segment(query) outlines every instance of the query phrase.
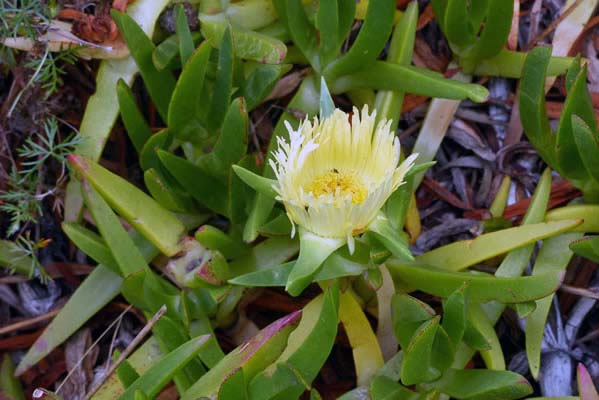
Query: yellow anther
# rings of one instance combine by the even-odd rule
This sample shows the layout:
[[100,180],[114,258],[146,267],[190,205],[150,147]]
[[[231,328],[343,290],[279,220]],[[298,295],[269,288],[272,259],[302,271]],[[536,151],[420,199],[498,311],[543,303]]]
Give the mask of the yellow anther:
[[353,173],[341,172],[335,169],[318,177],[308,186],[306,191],[312,193],[315,197],[319,197],[323,195],[330,194],[334,196],[343,196],[350,195],[353,204],[362,204],[368,195],[368,191],[362,182],[360,178]]

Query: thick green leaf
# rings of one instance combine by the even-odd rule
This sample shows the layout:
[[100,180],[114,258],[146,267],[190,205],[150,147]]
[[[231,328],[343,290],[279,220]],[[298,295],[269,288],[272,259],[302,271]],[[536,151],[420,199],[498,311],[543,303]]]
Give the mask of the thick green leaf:
[[582,69],[581,56],[580,53],[574,60],[571,65],[568,69],[565,79],[566,88],[567,92],[570,92],[578,77]]
[[431,5],[434,13],[438,22],[438,23],[442,29],[445,29],[445,15],[448,3],[447,1],[443,0],[431,0]]
[[154,50],[152,54],[152,61],[156,68],[160,71],[166,68],[174,65],[177,57],[180,53],[179,46],[179,37],[175,34],[173,34],[167,38],[157,45]]
[[151,398],[155,397],[166,384],[170,381],[174,374],[195,357],[200,351],[207,341],[209,337],[207,335],[192,339],[179,347],[162,358],[152,367],[142,375],[132,384],[127,389],[119,398],[119,400],[125,400],[129,399],[133,400],[136,390],[141,389]]
[[[573,254],[568,247],[571,242],[581,237],[582,233],[568,233],[546,240],[538,254],[533,267],[533,276],[549,273],[562,273],[567,267]],[[551,295],[537,301],[535,310],[527,317],[525,330],[526,338],[526,350],[530,369],[533,377],[537,378],[540,370],[541,356],[541,350],[545,328],[546,321],[553,301],[553,293]]]
[[216,213],[227,216],[227,189],[224,182],[210,175],[203,169],[182,158],[165,151],[159,150],[158,155],[164,166],[168,171],[190,195],[194,197],[199,203],[204,205]]
[[84,192],[83,194],[85,203],[93,218],[97,227],[113,257],[122,277],[126,277],[138,271],[149,268],[146,261],[137,247],[107,203],[94,188],[85,181],[82,184]]
[[134,95],[130,88],[124,80],[120,79],[117,85],[117,92],[120,114],[126,129],[127,133],[139,155],[145,143],[150,137],[152,133],[150,128],[143,115],[139,109]]
[[595,185],[599,185],[599,134],[595,127],[594,132],[585,121],[576,115],[572,115],[571,125],[572,133],[578,153],[586,170],[586,174],[593,180]]
[[[511,28],[513,11],[514,7],[513,0],[490,0],[488,6],[485,23],[477,42],[471,49],[468,49],[466,57],[476,60],[487,59],[497,55],[504,47],[508,37]],[[474,4],[479,3],[485,3],[482,1],[472,2],[470,6],[472,10]]]
[[[180,42],[178,34],[172,34],[155,47],[152,56],[153,63],[158,70],[162,70],[166,68],[171,69],[177,69],[182,67],[179,59],[180,53]],[[195,50],[196,46],[200,43],[203,38],[199,32],[192,32],[191,36],[193,43],[190,55]]]
[[451,370],[444,374],[442,378],[426,386],[434,388],[457,399],[480,400],[505,400],[518,399],[533,392],[532,388],[525,378],[513,372],[471,369],[466,369],[462,370]]
[[442,297],[447,297],[462,286],[465,282],[469,284],[469,295],[472,302],[485,302],[495,300],[504,303],[519,303],[538,299],[547,296],[558,288],[563,277],[563,273],[555,272],[523,277],[511,278],[505,278],[465,272],[455,272],[424,265],[410,265],[390,261],[386,264],[394,279],[413,288]]
[[7,400],[24,400],[25,398],[20,382],[14,375],[14,366],[10,353],[5,353],[0,364],[0,398]]
[[434,249],[415,258],[419,263],[430,264],[446,270],[457,271],[467,268],[479,262],[532,243],[570,230],[581,224],[581,220],[570,219],[529,225],[524,225],[495,232],[484,234],[472,240],[459,241]]
[[328,0],[330,1],[319,2],[317,7],[315,25],[319,32],[319,57],[322,65],[327,65],[331,60],[335,58],[339,50],[338,36],[339,28],[339,6],[337,0]]
[[[59,314],[55,317],[42,334],[31,347],[18,366],[16,374],[20,375],[43,358],[70,336],[103,307],[118,295],[123,281],[121,277],[100,263],[82,283],[71,296]],[[135,245],[143,255],[144,259],[148,262],[158,255],[159,251],[151,243],[138,233],[134,231],[131,236]]]
[[236,258],[248,253],[249,249],[245,244],[232,238],[221,230],[210,225],[203,225],[196,231],[195,236],[196,240],[209,249],[219,251],[228,259]]
[[[529,206],[522,220],[522,225],[526,225],[543,222],[545,215],[551,191],[552,173],[551,168],[546,168],[541,177],[534,192]],[[495,276],[506,277],[521,276],[529,262],[535,245],[531,244],[511,251],[507,254],[495,272]],[[503,311],[504,306],[499,304],[488,304],[487,310],[493,309],[491,320],[496,320]]]
[[[109,60],[102,61],[96,75],[96,92],[88,99],[85,112],[79,128],[80,133],[83,139],[75,150],[77,154],[95,160],[99,159],[119,112],[119,104],[117,96],[117,84],[120,79],[124,80],[128,85],[132,85],[134,78],[138,71],[135,61],[130,56],[123,59]],[[149,36],[153,35],[155,23],[162,11],[169,4],[168,0],[139,0],[127,7],[127,13],[142,27],[144,32]],[[80,212],[81,204],[79,187],[67,191],[66,214],[75,218]],[[70,181],[70,187],[77,186],[76,181]],[[71,193],[79,198],[73,197]]]
[[211,52],[211,48],[208,42],[203,42],[193,54],[188,62],[184,66],[173,92],[168,111],[168,123],[169,131],[177,138],[183,140],[189,140],[195,142],[206,140],[209,135],[203,127],[200,118],[201,110],[208,108],[208,100],[202,97],[201,95],[204,84],[207,66],[209,58]]
[[449,0],[445,10],[443,22],[444,32],[447,37],[450,44],[457,46],[458,49],[469,46],[475,42],[475,27],[472,26],[468,13],[468,0]]
[[135,60],[146,87],[159,113],[164,120],[167,120],[168,110],[171,95],[175,86],[175,80],[170,71],[166,70],[158,71],[152,61],[152,54],[155,48],[154,44],[138,24],[128,15],[113,9],[111,15],[127,44],[132,56]]
[[500,342],[494,327],[494,321],[490,320],[479,304],[470,304],[468,318],[471,338],[477,341],[485,347],[480,353],[488,369],[497,370],[505,370],[505,360]]
[[275,6],[281,20],[286,28],[294,43],[300,50],[306,59],[308,59],[312,65],[317,71],[322,68],[317,57],[318,46],[317,44],[316,33],[306,15],[304,9],[300,0],[272,0]]
[[215,80],[210,103],[210,107],[206,110],[207,114],[204,117],[205,124],[209,131],[213,131],[219,128],[223,121],[230,102],[232,88],[233,74],[233,48],[231,32],[230,28],[227,28],[224,33],[220,42]]
[[334,343],[337,332],[339,297],[338,287],[334,286],[314,299],[304,307],[299,325],[290,335],[287,346],[279,358],[251,381],[248,390],[251,400],[257,400],[277,398],[281,399],[298,397],[315,378],[328,357]]
[[230,267],[233,276],[245,274],[254,271],[262,269],[268,269],[283,263],[296,255],[299,249],[298,241],[287,237],[274,237],[264,241],[257,245],[252,247],[252,252],[231,262]]
[[420,399],[419,394],[408,389],[393,380],[383,376],[378,376],[373,379],[369,392],[371,400],[392,400],[396,399],[409,400],[416,400]]
[[68,237],[80,250],[100,264],[104,265],[114,272],[122,276],[121,271],[109,248],[107,246],[105,241],[100,236],[78,224],[66,222],[62,224],[62,229]]
[[[103,265],[98,265],[82,283],[72,295],[67,303],[31,347],[16,369],[16,375],[20,375],[36,364],[75,332],[90,318],[119,294],[122,282],[121,277]],[[156,255],[158,251],[154,250],[152,255]]]
[[[526,58],[529,53],[523,52],[510,51],[506,49],[502,49],[497,55],[491,58],[480,60],[473,64],[466,63],[461,60],[461,65],[464,71],[476,75],[484,75],[497,76],[511,78],[521,78],[523,75],[523,70]],[[570,57],[551,57],[546,72],[548,76],[555,76],[564,74],[571,65],[574,58]]]
[[[158,342],[163,353],[168,354],[185,344],[190,338],[186,328],[182,323],[166,316],[162,316],[152,329],[154,336]],[[173,380],[179,392],[187,390],[206,370],[197,357],[192,359],[180,370],[173,375]],[[206,351],[216,341],[213,335],[210,335],[207,340],[199,351]]]
[[[247,219],[247,210],[253,193],[250,189],[237,175],[232,168],[232,164],[228,164],[226,169],[228,172],[227,180],[228,186],[228,197],[227,210],[231,224],[235,226],[234,230],[241,230]],[[256,169],[256,159],[250,155],[244,155],[242,159],[237,164],[241,166],[252,169]]]
[[170,212],[162,207],[151,198],[126,180],[110,172],[96,163],[86,160],[78,156],[72,155],[68,157],[70,165],[94,187],[108,203],[136,229],[145,236],[166,255],[171,256],[175,254],[180,250],[179,243],[186,229],[184,225]]
[[[591,97],[587,87],[587,80],[586,67],[583,67],[576,79],[570,88],[561,115],[556,137],[556,147],[557,159],[561,173],[570,179],[590,179],[586,168],[587,162],[591,161],[591,166],[597,163],[597,139],[586,142],[592,147],[587,149],[587,157],[582,160],[576,140],[576,135],[585,134],[584,129],[586,126],[593,139],[593,134],[597,136],[597,126]],[[574,133],[573,118],[579,117],[575,124],[578,131]]]
[[549,63],[551,56],[551,49],[547,47],[536,47],[529,52],[526,58],[522,71],[522,78],[520,82],[519,103],[519,112],[524,130],[529,140],[546,163],[551,167],[559,171],[557,155],[555,150],[556,144],[556,139],[549,125],[545,103],[545,80]]
[[436,313],[429,305],[407,294],[398,293],[392,297],[392,317],[395,334],[402,349],[407,348],[411,339],[416,331],[424,322],[428,321],[434,317]]
[[230,377],[241,371],[244,378],[248,381],[279,357],[286,345],[289,335],[299,321],[301,312],[295,312],[276,321],[263,329],[247,342],[238,347],[227,355],[207,373],[201,377],[198,381],[181,396],[181,400],[193,400],[203,397],[214,397]]
[[202,32],[211,42],[215,46],[221,42],[223,35],[227,28],[231,29],[233,40],[233,47],[235,55],[240,58],[267,64],[281,64],[287,53],[287,48],[283,42],[277,38],[257,32],[244,29],[235,25],[230,26],[221,14],[214,15],[200,14],[200,19]]
[[570,205],[568,206],[554,209],[547,212],[545,219],[547,221],[562,221],[568,219],[583,219],[583,223],[572,228],[571,232],[599,233],[599,205]]
[[241,97],[235,99],[229,107],[224,119],[221,133],[214,147],[213,153],[219,163],[218,167],[224,169],[228,172],[231,165],[238,162],[245,154],[247,150],[248,140],[248,116],[245,100]]
[[469,6],[468,15],[470,21],[473,27],[479,27],[483,22],[485,18],[489,12],[489,4],[491,0],[483,0],[475,2],[471,2]]
[[432,352],[431,355],[431,362],[432,368],[443,373],[452,365],[454,358],[456,347],[443,327],[439,325],[434,339]]
[[194,51],[195,47],[185,12],[184,7],[180,5],[175,6],[176,20],[176,33],[179,40],[179,48],[181,63],[184,67],[191,55]]
[[[499,319],[506,305],[494,302],[482,305],[487,319],[469,315],[469,319],[478,331],[471,329],[467,330],[464,340],[470,347],[460,345],[456,354],[456,362],[454,366],[464,367],[474,354],[473,348],[479,348],[490,352],[482,351],[483,359],[490,365],[498,365],[500,347],[497,337],[493,326]],[[533,195],[528,209],[522,221],[523,225],[538,223],[544,219],[551,189],[551,171],[548,167],[543,173]],[[521,275],[528,264],[535,245],[528,245],[509,252],[497,269],[495,275],[502,277],[516,277]]]
[[[412,57],[415,40],[418,17],[418,4],[412,1],[406,9],[400,20],[396,26],[392,35],[387,56],[387,61],[403,65],[408,65],[412,62]],[[396,129],[398,125],[405,93],[397,91],[386,91],[380,90],[376,96],[374,108],[377,112],[377,119],[381,120],[385,119],[393,121],[391,127],[392,130]]]
[[[135,370],[136,374],[142,374],[155,364],[161,357],[161,351],[157,342],[153,336],[152,336],[141,345],[126,361],[131,367]],[[92,398],[92,400],[113,400],[123,393],[126,389],[121,382],[117,374],[114,374],[109,377]]]
[[229,2],[225,11],[227,19],[231,22],[232,26],[252,30],[258,30],[274,24],[278,17],[274,6],[270,0],[248,0],[250,1]]
[[467,294],[468,286],[464,285],[451,294],[443,303],[443,319],[441,325],[451,340],[454,345],[461,343],[467,324]]
[[169,210],[176,212],[189,212],[196,209],[193,199],[186,193],[182,193],[179,189],[174,187],[165,177],[154,168],[150,168],[144,172],[144,182],[148,190],[152,196],[160,205]]
[[599,263],[599,236],[586,236],[582,238],[571,242],[569,246],[571,251],[596,263]]
[[242,83],[240,93],[246,101],[247,109],[252,110],[258,106],[271,92],[279,78],[287,68],[283,66],[275,65],[258,65]]
[[356,8],[356,2],[353,0],[337,0],[338,5],[338,9],[337,13],[338,17],[337,47],[337,48],[341,48],[342,45],[350,31],[354,20]]
[[381,61],[374,61],[368,68],[339,78],[332,83],[331,90],[334,94],[346,92],[353,89],[366,88],[406,92],[427,96],[458,100],[467,99],[477,102],[484,102],[488,97],[488,90],[480,85],[460,82],[455,80],[444,78],[442,74],[414,66],[402,65]]
[[440,316],[437,316],[425,322],[417,329],[404,352],[401,374],[401,382],[405,385],[412,385],[436,379],[440,375],[440,371],[433,368],[432,361],[433,344],[439,327]]
[[139,155],[139,162],[141,167],[144,171],[152,168],[158,171],[162,171],[162,165],[157,155],[157,151],[161,149],[167,149],[172,139],[172,135],[168,129],[162,129],[151,136],[150,136],[143,146]]
[[[384,47],[390,35],[395,11],[395,1],[391,0],[372,0],[368,2],[368,7],[364,21],[358,34],[349,51],[343,56],[329,66],[323,65],[326,68],[324,74],[331,81],[338,77],[354,72],[375,61]],[[367,67],[365,71],[371,71]]]
[[[140,377],[138,373],[129,362],[128,360],[124,360],[117,368],[115,372],[117,375],[122,385],[126,388],[128,387]],[[113,354],[113,362],[117,360],[121,353],[117,350]]]

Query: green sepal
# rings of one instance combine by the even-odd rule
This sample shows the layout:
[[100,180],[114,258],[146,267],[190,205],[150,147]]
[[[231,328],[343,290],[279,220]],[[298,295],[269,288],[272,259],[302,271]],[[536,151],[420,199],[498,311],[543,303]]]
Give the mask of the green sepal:
[[285,289],[293,296],[299,295],[312,281],[312,279],[324,261],[336,250],[346,243],[345,238],[325,238],[312,233],[300,227],[298,230],[300,239],[300,253],[295,265],[288,278]]
[[[328,257],[314,276],[313,281],[318,282],[350,276],[357,276],[365,272],[366,266],[364,261],[358,261],[354,256],[356,255],[343,254],[343,249],[335,252]],[[291,273],[297,262],[292,261],[271,268],[267,268],[239,276],[228,281],[230,284],[253,287],[285,286]]]

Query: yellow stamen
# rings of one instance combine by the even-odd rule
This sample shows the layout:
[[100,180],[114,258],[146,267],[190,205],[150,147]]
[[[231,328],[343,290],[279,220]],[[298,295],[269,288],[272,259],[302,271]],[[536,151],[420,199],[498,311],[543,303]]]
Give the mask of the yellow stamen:
[[368,192],[366,188],[359,177],[354,173],[340,172],[335,169],[318,177],[307,187],[307,192],[311,192],[316,198],[326,194],[345,196],[349,194],[353,204],[362,204],[368,196]]

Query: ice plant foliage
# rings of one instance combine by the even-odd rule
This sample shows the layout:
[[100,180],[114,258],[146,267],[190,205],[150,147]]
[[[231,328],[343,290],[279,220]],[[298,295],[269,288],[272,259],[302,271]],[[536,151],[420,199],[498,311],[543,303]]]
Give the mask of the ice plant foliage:
[[[346,243],[351,254],[355,250],[354,236],[369,230],[379,235],[386,236],[385,232],[396,235],[381,209],[393,192],[402,184],[416,157],[412,155],[400,164],[400,144],[391,128],[391,122],[384,120],[375,125],[376,113],[369,113],[367,106],[360,112],[354,108],[352,116],[334,107],[327,91],[323,91],[321,102],[321,116],[326,115],[324,119],[304,120],[296,130],[288,124],[289,140],[278,138],[278,148],[274,153],[270,164],[276,175],[276,180],[260,177],[238,166],[233,167],[239,177],[257,190],[282,202],[293,226],[292,237],[298,231],[300,239],[300,254],[287,280],[286,289],[291,295],[297,295],[312,282],[313,277],[327,257]],[[392,252],[398,248],[396,241],[385,236],[382,240],[392,245]]]
[[287,123],[290,141],[278,137],[278,146],[271,164],[277,178],[274,188],[278,194],[277,199],[283,202],[288,216],[294,226],[293,235],[296,225],[315,235],[325,238],[345,239],[352,253],[354,246],[353,236],[367,230],[390,195],[401,185],[406,174],[412,166],[417,155],[412,155],[400,164],[400,147],[399,140],[390,129],[391,121],[381,121],[375,126],[376,111],[370,114],[366,105],[361,112],[354,108],[352,117],[337,108],[330,117],[320,121],[317,117],[313,121],[305,120],[296,131]]

